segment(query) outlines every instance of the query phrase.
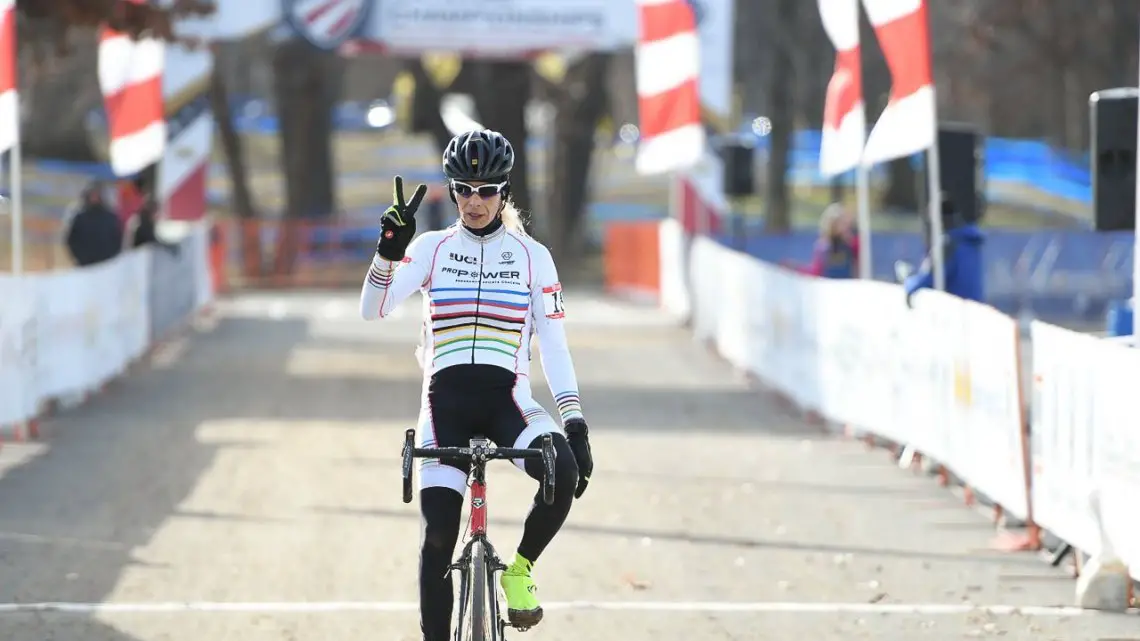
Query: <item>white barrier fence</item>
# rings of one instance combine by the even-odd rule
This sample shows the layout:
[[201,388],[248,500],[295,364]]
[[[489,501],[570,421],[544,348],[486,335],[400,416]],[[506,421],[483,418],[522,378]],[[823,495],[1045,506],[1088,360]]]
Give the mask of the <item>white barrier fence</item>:
[[[1100,491],[1108,536],[1136,577],[1140,578],[1140,510],[1135,510],[1135,497],[1140,495],[1140,433],[1133,419],[1136,381],[1140,381],[1140,353],[1132,348],[1036,321],[1032,326],[1033,398],[1022,399],[1021,338],[1016,321],[993,308],[933,291],[920,291],[907,308],[901,287],[890,283],[814,278],[754,258],[704,238],[686,239],[674,221],[666,221],[661,227],[661,304],[669,312],[689,319],[696,338],[712,343],[723,357],[806,409],[813,410],[829,420],[909,447],[938,462],[967,486],[989,497],[1008,513],[1048,531],[1088,554],[1099,552],[1100,540],[1087,500],[1092,489]],[[687,270],[678,268],[674,258],[686,256]]]
[[102,264],[63,271],[28,274],[20,277],[0,274],[0,427],[19,426],[37,417],[48,401],[76,397],[95,391],[120,374],[147,351],[155,339],[150,323],[153,292],[185,291],[189,302],[164,299],[164,304],[177,305],[189,312],[185,322],[212,299],[206,225],[197,223],[179,245],[182,261],[191,268],[183,272],[163,274],[160,281],[152,281],[153,253],[167,250],[150,246],[127,252]]

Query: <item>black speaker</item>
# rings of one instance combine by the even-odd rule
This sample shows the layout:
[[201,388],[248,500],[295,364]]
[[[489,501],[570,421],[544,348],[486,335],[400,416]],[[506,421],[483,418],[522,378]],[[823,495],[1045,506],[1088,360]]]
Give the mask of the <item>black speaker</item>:
[[1135,230],[1136,169],[1138,100],[1139,91],[1135,88],[1116,88],[1099,91],[1090,95],[1090,171],[1093,202],[1094,226],[1097,231]]
[[753,164],[754,146],[739,140],[724,141],[720,146],[721,157],[724,164],[723,186],[725,194],[729,197],[749,196],[755,193]]
[[984,216],[985,202],[984,165],[982,138],[976,128],[967,124],[947,123],[939,126],[938,137],[940,184],[944,194],[949,195],[964,222],[971,223],[976,222]]

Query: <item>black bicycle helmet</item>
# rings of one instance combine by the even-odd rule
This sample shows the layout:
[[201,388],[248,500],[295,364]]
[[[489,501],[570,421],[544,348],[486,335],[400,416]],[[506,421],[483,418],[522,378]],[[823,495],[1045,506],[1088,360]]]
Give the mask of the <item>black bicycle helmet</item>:
[[487,129],[464,132],[451,139],[443,153],[442,162],[444,173],[449,180],[472,181],[490,181],[506,178],[513,168],[515,157],[512,145],[501,133]]

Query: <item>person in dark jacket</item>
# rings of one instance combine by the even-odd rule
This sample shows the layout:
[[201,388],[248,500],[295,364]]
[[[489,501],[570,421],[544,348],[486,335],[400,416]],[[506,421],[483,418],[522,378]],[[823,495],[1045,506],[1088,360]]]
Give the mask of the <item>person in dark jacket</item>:
[[150,244],[154,244],[161,247],[176,256],[180,253],[179,246],[159,239],[156,232],[156,216],[158,208],[157,202],[152,198],[147,198],[136,214],[136,225],[134,230],[132,247],[137,248]]
[[[984,234],[976,224],[963,219],[949,196],[944,194],[941,203],[941,213],[943,229],[942,243],[944,260],[945,292],[962,298],[984,303],[984,269],[982,253]],[[933,257],[928,253],[918,272],[907,277],[904,284],[908,307],[914,294],[921,288],[933,288]]]
[[103,201],[102,184],[94,181],[84,189],[78,209],[70,221],[66,239],[67,245],[75,263],[80,266],[93,265],[114,258],[123,250],[123,230],[120,218]]

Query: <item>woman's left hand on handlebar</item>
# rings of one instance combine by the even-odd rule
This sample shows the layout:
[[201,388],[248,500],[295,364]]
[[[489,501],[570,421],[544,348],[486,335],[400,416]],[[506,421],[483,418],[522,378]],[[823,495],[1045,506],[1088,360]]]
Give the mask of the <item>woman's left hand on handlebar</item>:
[[588,485],[593,468],[592,454],[588,439],[588,428],[586,422],[582,419],[571,419],[566,422],[565,429],[568,443],[576,461],[579,473],[578,484],[575,493],[575,498],[580,498]]

